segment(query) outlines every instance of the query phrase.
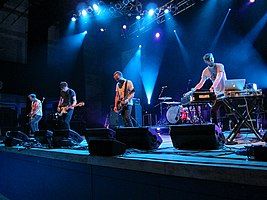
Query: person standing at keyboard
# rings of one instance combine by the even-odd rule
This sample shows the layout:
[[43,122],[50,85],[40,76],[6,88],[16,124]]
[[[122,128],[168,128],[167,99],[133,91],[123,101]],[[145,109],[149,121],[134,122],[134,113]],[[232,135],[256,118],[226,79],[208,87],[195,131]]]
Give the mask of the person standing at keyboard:
[[[214,57],[212,53],[208,53],[203,56],[203,58],[204,62],[208,65],[207,66],[202,72],[201,78],[198,84],[193,88],[192,87],[192,91],[195,91],[201,89],[207,80],[209,79],[213,82],[212,83],[211,87],[209,88],[210,92],[215,92],[216,96],[224,93],[225,89],[225,80],[227,80],[225,71],[224,66],[223,64],[214,62]],[[213,105],[211,109],[211,117],[212,123],[219,125],[218,124],[217,114],[222,104],[220,101],[216,101]]]

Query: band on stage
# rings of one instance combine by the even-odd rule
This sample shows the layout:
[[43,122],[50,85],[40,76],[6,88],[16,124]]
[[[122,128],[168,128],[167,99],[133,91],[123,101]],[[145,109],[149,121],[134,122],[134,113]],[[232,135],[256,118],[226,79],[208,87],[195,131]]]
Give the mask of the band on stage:
[[[218,112],[222,106],[226,107],[225,109],[232,110],[231,106],[221,99],[225,98],[226,90],[225,92],[227,78],[225,69],[223,63],[216,63],[212,53],[208,53],[203,56],[203,60],[206,65],[201,74],[199,82],[191,90],[186,92],[181,99],[181,102],[169,102],[168,100],[173,99],[170,97],[161,97],[162,92],[167,86],[162,87],[162,90],[159,97],[160,103],[160,120],[156,122],[158,125],[184,123],[203,123],[210,122],[219,125],[218,116]],[[125,78],[121,71],[115,71],[112,76],[116,82],[115,91],[114,106],[113,111],[122,117],[124,127],[133,127],[134,125],[133,120],[135,120],[132,116],[132,111],[134,104],[133,100],[135,93],[134,83],[130,80]],[[76,92],[68,86],[68,82],[62,82],[59,84],[60,90],[60,97],[58,102],[56,115],[62,120],[63,124],[61,128],[70,129],[70,124],[75,107],[80,106],[84,106],[84,102],[77,103]],[[43,101],[40,101],[36,96],[36,94],[27,95],[31,102],[31,110],[29,114],[29,123],[32,134],[39,130],[38,124],[43,115],[42,106]],[[207,80],[211,80],[212,83],[209,89],[204,93],[198,93],[203,87]],[[209,112],[210,119],[204,119],[201,112],[204,104],[205,108],[209,108],[210,114]],[[168,109],[166,113],[166,118],[163,117],[162,107],[163,103],[167,105]],[[237,117],[233,117],[231,120],[234,124],[238,124],[238,120],[246,121],[248,119],[241,119]],[[202,105],[198,104],[200,99]],[[187,103],[182,101],[186,99]],[[195,95],[200,95],[197,97],[193,96]],[[197,101],[193,101],[199,97]],[[201,100],[204,96],[204,101]]]

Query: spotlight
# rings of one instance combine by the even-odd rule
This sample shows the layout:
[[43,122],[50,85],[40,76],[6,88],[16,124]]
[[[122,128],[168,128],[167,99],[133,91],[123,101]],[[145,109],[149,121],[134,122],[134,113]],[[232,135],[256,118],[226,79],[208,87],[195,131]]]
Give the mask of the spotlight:
[[250,3],[254,3],[256,1],[254,0],[249,0]]
[[174,30],[174,33],[176,33],[176,30]]
[[124,25],[121,27],[125,30],[128,28],[126,27],[128,26]]
[[159,38],[160,37],[160,33],[157,32],[155,35],[156,38]]
[[82,16],[86,16],[87,14],[87,12],[84,8],[81,13],[82,13]]
[[165,14],[168,14],[169,12],[168,8],[167,10],[166,8],[164,11]]
[[87,31],[82,32],[85,34],[87,34]]
[[71,19],[72,22],[75,22],[77,19],[73,16]]
[[97,11],[99,10],[99,6],[97,4],[93,4],[93,8],[96,12]]
[[142,45],[140,43],[139,48],[142,48]]
[[136,18],[138,20],[142,19],[141,18],[141,16],[137,15]]
[[155,12],[153,9],[150,9],[148,12],[148,14],[149,16],[153,16]]
[[103,32],[106,30],[104,28],[100,28],[100,31]]

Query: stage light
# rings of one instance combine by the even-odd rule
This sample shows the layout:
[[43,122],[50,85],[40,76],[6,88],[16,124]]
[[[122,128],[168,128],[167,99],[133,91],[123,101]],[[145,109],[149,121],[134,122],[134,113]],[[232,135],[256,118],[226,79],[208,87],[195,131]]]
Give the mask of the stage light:
[[148,12],[148,14],[149,16],[153,16],[155,12],[153,9],[150,9]]
[[87,31],[82,32],[85,34],[87,34]]
[[99,6],[97,4],[93,4],[93,8],[96,12],[97,11],[99,10]]
[[87,14],[87,12],[84,8],[81,13],[83,15],[81,16],[86,16]]
[[254,3],[256,1],[254,0],[249,0],[250,3]]
[[137,15],[136,18],[138,20],[142,19],[141,18],[141,16]]
[[174,33],[176,33],[176,30],[174,30]]
[[100,31],[103,32],[106,30],[102,28],[101,29],[100,27]]
[[126,27],[128,26],[124,25],[121,27],[125,30],[128,28]]
[[158,31],[155,35],[156,38],[159,38],[160,37],[160,33]]
[[72,17],[71,20],[73,22],[75,22],[77,19],[74,17]]
[[169,12],[169,9],[165,9],[164,12],[166,14],[170,13]]
[[139,45],[139,48],[142,48],[142,45]]

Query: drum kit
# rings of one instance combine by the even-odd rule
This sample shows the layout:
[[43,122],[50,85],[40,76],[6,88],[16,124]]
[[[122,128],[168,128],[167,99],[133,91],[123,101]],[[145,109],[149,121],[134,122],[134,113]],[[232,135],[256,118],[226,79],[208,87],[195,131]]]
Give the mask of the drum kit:
[[195,124],[198,123],[204,123],[205,121],[202,116],[202,107],[198,105],[182,105],[181,102],[171,101],[173,99],[170,97],[161,97],[157,99],[161,102],[158,104],[160,108],[160,119],[157,123],[157,125],[171,125],[189,123]]

